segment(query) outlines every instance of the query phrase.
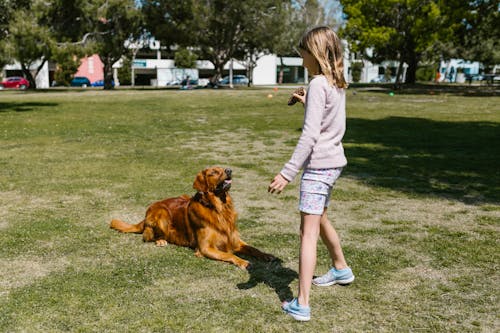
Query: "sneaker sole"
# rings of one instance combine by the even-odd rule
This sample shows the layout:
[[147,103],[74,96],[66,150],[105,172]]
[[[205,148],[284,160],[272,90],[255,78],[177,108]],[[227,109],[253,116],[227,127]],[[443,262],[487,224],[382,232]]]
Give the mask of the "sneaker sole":
[[310,320],[310,316],[308,317],[302,316],[289,312],[285,311],[285,313],[289,315],[295,319],[295,320],[300,321],[308,321]]
[[343,280],[336,280],[329,282],[321,284],[322,283],[317,283],[313,281],[312,283],[317,286],[323,287],[330,286],[336,284],[343,285],[347,285],[353,282],[355,278],[353,275],[351,278]]

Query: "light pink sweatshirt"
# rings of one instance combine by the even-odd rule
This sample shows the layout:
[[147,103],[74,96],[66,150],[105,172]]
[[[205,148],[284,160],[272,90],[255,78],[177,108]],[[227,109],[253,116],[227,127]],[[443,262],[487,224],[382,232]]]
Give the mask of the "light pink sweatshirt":
[[292,157],[280,172],[287,180],[292,181],[301,169],[311,168],[316,169],[336,168],[345,166],[347,162],[341,140],[345,132],[346,123],[345,102],[345,90],[340,88],[329,86],[327,79],[324,75],[316,75],[310,82],[306,96],[304,121],[303,123],[302,132]]

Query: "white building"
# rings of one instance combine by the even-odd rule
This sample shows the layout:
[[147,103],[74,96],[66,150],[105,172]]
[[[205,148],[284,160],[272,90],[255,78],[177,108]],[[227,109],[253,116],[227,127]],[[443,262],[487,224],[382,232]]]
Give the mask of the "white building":
[[473,62],[467,61],[460,59],[452,59],[448,61],[441,61],[439,70],[440,74],[439,82],[451,82],[464,83],[466,79],[466,75],[479,75],[481,68],[481,64],[478,62]]
[[[49,63],[50,62],[46,61],[36,77],[35,78],[36,83],[38,88],[49,88],[50,84],[49,83]],[[21,64],[17,62],[7,65],[3,68],[1,77],[16,76],[23,76],[21,68]],[[34,74],[40,65],[40,61],[37,61],[31,66],[30,71]]]
[[[133,63],[134,76],[136,85],[148,85],[160,87],[164,87],[170,84],[179,82],[189,76],[191,80],[207,79],[213,75],[214,66],[209,60],[196,61],[196,69],[180,69],[175,67],[174,59],[162,59],[157,45],[153,43],[157,54],[155,59],[135,59]],[[253,70],[253,85],[274,85],[279,82],[287,83],[308,84],[308,71],[302,66],[302,59],[298,57],[282,57],[272,54],[268,54],[259,58],[256,66]],[[359,82],[363,83],[382,82],[394,82],[398,64],[394,61],[386,61],[381,64],[374,64],[364,59],[356,59],[354,54],[350,54],[346,43],[344,41],[344,74],[348,82],[353,82],[352,73],[352,64],[361,62],[363,66]],[[454,82],[464,82],[464,78],[458,73],[458,69],[465,74],[477,75],[480,71],[480,63],[453,59],[448,62],[442,62],[440,67],[441,81]],[[50,62],[46,62],[44,66],[36,78],[38,88],[48,88],[56,66]],[[245,64],[235,59],[225,65],[223,75],[229,75],[232,66],[233,74],[247,74]],[[2,71],[3,77],[22,75],[20,64],[7,65]],[[122,60],[114,64],[115,74],[115,82],[119,83],[118,70],[122,65]],[[401,80],[404,80],[407,67],[405,63]],[[33,70],[40,64],[34,64]]]

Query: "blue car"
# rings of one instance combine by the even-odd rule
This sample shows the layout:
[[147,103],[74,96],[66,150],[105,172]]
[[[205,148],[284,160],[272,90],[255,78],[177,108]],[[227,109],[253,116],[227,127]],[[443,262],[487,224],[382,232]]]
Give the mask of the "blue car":
[[74,77],[70,84],[73,87],[82,87],[84,88],[90,86],[91,84],[88,78],[84,77],[80,77],[76,76],[78,77]]
[[[104,85],[104,80],[99,80],[94,82],[90,85],[93,87],[103,87]],[[111,83],[114,88],[115,85],[114,80],[113,79]]]
[[[249,83],[249,79],[244,75],[234,75],[232,81],[233,85],[246,85]],[[225,76],[219,83],[221,85],[228,85],[229,83],[229,76]]]

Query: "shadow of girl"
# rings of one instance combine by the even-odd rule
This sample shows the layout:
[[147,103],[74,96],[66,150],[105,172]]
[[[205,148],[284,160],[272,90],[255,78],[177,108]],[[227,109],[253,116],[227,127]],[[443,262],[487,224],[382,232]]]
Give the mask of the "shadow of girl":
[[294,297],[289,283],[298,278],[298,273],[291,269],[282,266],[282,260],[278,258],[270,263],[267,263],[249,258],[251,262],[251,266],[248,271],[250,275],[248,282],[237,284],[238,289],[246,290],[254,287],[260,283],[264,283],[275,291],[278,296],[280,301],[290,300]]

